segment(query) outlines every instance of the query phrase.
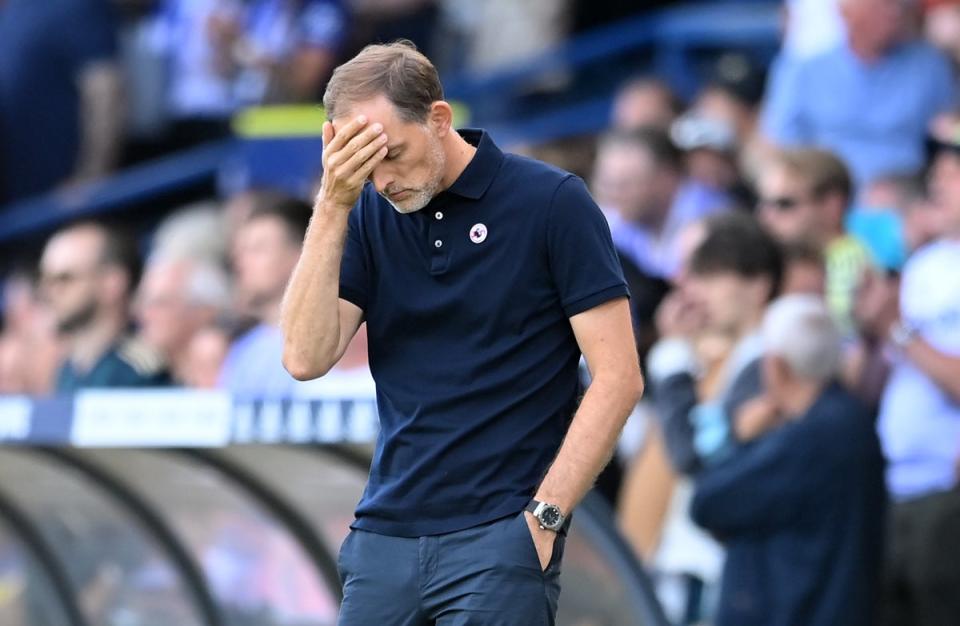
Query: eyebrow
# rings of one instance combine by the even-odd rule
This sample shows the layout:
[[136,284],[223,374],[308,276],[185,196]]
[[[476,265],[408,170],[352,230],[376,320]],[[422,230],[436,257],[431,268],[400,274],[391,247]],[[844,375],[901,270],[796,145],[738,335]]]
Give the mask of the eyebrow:
[[398,151],[403,149],[405,147],[405,143],[401,142],[393,145],[392,146],[388,145],[387,147],[388,149],[388,153],[394,153]]

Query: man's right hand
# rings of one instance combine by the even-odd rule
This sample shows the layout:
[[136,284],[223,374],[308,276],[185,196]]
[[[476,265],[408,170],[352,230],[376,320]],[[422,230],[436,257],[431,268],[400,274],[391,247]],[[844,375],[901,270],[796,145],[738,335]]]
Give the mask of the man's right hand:
[[364,116],[360,116],[348,122],[340,130],[335,130],[331,122],[325,122],[323,126],[323,173],[319,190],[316,199],[317,206],[324,204],[347,211],[351,209],[358,199],[365,183],[377,165],[383,160],[387,153],[387,137],[383,131],[382,125],[378,123],[369,124]]

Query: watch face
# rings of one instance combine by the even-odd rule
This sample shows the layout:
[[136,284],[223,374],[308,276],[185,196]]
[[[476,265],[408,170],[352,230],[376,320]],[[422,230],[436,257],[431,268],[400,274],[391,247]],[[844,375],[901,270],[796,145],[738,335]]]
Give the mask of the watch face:
[[559,507],[552,505],[547,505],[542,511],[540,515],[540,520],[544,527],[552,529],[556,528],[561,522],[561,513]]

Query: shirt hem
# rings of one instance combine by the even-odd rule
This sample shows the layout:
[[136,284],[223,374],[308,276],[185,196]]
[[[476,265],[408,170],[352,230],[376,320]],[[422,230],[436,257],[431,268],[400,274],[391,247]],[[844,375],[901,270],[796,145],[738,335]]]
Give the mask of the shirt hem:
[[398,522],[381,519],[371,516],[359,516],[351,525],[351,529],[365,531],[388,536],[411,538],[445,534],[464,530],[501,519],[510,516],[518,514],[525,508],[531,497],[511,497],[503,506],[493,509],[486,513],[438,520],[407,522]]

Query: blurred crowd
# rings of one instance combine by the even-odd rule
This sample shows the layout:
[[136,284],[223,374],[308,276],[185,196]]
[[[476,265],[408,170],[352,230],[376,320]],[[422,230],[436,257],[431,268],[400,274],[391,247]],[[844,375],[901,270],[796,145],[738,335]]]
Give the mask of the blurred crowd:
[[[661,597],[676,624],[945,626],[960,623],[960,347],[960,2],[948,0],[793,0],[787,3],[784,48],[769,69],[757,67],[740,54],[719,54],[711,77],[691,101],[682,101],[663,77],[643,75],[625,81],[614,98],[607,133],[578,142],[575,152],[549,145],[521,148],[584,175],[608,221],[631,292],[636,335],[650,390],[626,427],[617,458],[600,481],[631,544],[655,573]],[[486,3],[367,0],[196,0],[118,3],[128,26],[108,33],[96,16],[108,3],[91,0],[0,0],[0,172],[18,172],[14,181],[0,176],[0,188],[10,199],[103,173],[119,161],[119,128],[118,32],[142,55],[162,54],[172,82],[159,93],[146,69],[139,74],[140,133],[162,121],[165,143],[179,147],[225,134],[229,116],[244,103],[315,100],[335,63],[363,31],[366,37],[421,34],[449,62],[483,66],[504,49],[489,42],[509,34],[473,30],[471,42],[450,43],[467,23],[482,24]],[[67,226],[48,239],[38,267],[12,273],[6,278],[0,353],[0,393],[64,393],[87,387],[172,385],[226,389],[245,396],[307,397],[349,384],[370,390],[363,329],[334,371],[320,381],[296,382],[280,366],[279,304],[310,218],[310,204],[269,189],[250,189],[225,198],[177,209],[155,230],[146,250],[117,224],[86,222]],[[542,2],[520,10],[530,30],[530,49],[549,46],[572,28],[547,18],[570,14],[571,2]],[[68,142],[72,156],[51,160],[51,150]]]

